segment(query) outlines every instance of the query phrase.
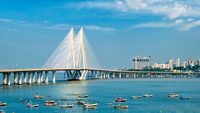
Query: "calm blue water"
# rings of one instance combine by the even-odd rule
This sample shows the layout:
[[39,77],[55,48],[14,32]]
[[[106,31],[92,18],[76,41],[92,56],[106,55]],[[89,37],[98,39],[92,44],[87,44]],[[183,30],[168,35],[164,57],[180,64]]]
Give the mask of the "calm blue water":
[[[17,86],[11,85],[10,87],[6,86],[0,86],[0,100],[8,103],[7,107],[0,107],[0,110],[4,110],[7,113],[13,113],[11,112],[20,113],[200,113],[200,79],[112,79],[110,80],[98,80],[80,81],[68,82],[70,81],[61,82],[54,84],[49,83],[48,85],[43,84],[41,85],[27,85]],[[67,98],[66,103],[73,103],[75,106],[71,109],[61,109],[57,106],[58,107],[49,107],[43,106],[43,100],[37,100],[33,98],[35,92],[39,92],[40,95],[51,96],[52,99],[58,100],[61,98]],[[98,102],[98,107],[94,110],[85,110],[80,106],[76,104],[77,102],[75,99],[78,94],[83,95],[89,95],[92,102]],[[120,96],[128,99],[129,110],[115,110],[112,105],[107,105],[106,103],[114,102],[114,98]],[[181,94],[185,96],[192,96],[192,100],[180,100],[177,98],[172,99],[167,97],[168,92],[175,92]],[[36,109],[30,109],[26,107],[26,105],[18,100],[20,98],[32,100],[33,103],[39,103],[40,107]],[[143,98],[139,100],[130,99],[130,96],[135,95],[142,95],[146,92],[155,95],[151,98]]]

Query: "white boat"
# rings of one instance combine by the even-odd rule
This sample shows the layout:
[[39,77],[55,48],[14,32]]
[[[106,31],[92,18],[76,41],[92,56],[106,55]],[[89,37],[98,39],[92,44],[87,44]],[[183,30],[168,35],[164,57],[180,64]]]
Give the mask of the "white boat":
[[34,97],[36,99],[44,99],[44,96],[40,96],[37,92]]
[[126,102],[127,100],[128,99],[124,98],[119,97],[115,99],[115,102]]
[[27,107],[32,108],[40,107],[39,106],[39,104],[32,104],[31,100],[27,105]]
[[64,103],[66,104],[60,105],[60,108],[71,108],[75,105],[72,104],[68,104]]
[[49,101],[45,101],[44,104],[46,106],[56,106],[58,104],[53,100],[47,100]]
[[96,105],[86,104],[84,104],[83,108],[88,109],[96,109],[98,107]]
[[138,99],[142,98],[142,96],[131,96],[132,99]]
[[99,103],[88,104],[90,103],[86,103],[83,105],[95,106],[99,105],[97,104]]
[[180,95],[175,93],[170,93],[169,92],[168,97],[172,98],[177,97]]
[[6,106],[8,104],[5,102],[0,102],[0,106]]
[[128,109],[128,105],[116,105],[115,104],[114,109]]
[[153,97],[153,94],[144,94],[143,97]]
[[44,101],[44,103],[55,103],[55,101],[53,100],[46,100],[48,101]]

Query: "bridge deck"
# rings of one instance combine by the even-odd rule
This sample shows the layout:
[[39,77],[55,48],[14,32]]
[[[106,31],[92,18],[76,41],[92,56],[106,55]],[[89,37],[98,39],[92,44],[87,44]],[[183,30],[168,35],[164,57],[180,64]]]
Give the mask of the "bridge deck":
[[80,70],[95,71],[111,72],[120,73],[147,73],[162,74],[200,74],[200,72],[169,72],[153,71],[134,71],[118,70],[103,69],[93,68],[31,68],[27,69],[4,69],[0,70],[0,73],[5,73],[20,72],[32,72],[47,71],[61,71],[76,70]]

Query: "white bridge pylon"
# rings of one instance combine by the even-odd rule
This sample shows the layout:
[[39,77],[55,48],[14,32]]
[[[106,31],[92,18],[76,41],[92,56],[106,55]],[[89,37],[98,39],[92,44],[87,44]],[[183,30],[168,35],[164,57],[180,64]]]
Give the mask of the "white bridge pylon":
[[[100,68],[100,66],[92,48],[91,47],[85,35],[83,28],[81,26],[81,28],[77,34],[76,36],[73,28],[71,28],[69,32],[53,53],[48,59],[44,65],[43,68],[57,68],[76,69],[81,69],[96,68]],[[68,75],[69,79],[86,79],[88,72],[87,70],[82,70],[84,71],[74,72],[66,72],[69,76]]]

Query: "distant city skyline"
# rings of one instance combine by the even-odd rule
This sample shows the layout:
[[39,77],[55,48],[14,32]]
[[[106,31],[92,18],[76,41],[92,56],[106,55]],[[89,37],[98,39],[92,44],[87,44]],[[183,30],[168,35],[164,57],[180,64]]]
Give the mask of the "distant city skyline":
[[32,0],[23,0],[21,1],[15,0],[9,1],[0,1],[0,68],[23,67],[39,67],[43,65],[47,59],[63,39],[71,27],[74,27],[76,32],[83,26],[89,42],[94,50],[102,68],[111,68],[115,69],[120,68],[132,68],[132,61],[135,56],[151,56],[153,63],[159,63],[164,62],[171,58],[178,58],[185,60],[189,58],[198,60],[200,57],[199,51],[200,45],[200,40],[199,36],[200,32],[200,2],[197,0],[167,0],[163,1],[159,0],[110,0],[106,1],[98,0],[88,0],[84,1],[80,0],[73,1],[73,0],[60,1],[50,0],[46,1],[42,0],[36,2]]

